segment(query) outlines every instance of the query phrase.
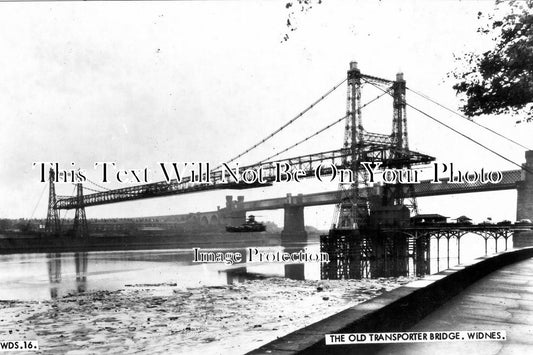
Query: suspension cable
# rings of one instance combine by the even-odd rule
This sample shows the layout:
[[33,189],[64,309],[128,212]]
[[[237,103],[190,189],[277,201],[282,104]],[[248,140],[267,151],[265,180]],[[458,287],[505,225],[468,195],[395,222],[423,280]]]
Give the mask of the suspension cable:
[[91,187],[84,186],[83,189],[86,190],[93,191],[91,192],[102,193],[106,191],[102,191],[90,188]]
[[[510,159],[495,151],[474,139],[466,135],[450,126],[434,117],[421,110],[406,102],[406,105],[417,111],[427,117],[431,119],[449,129],[469,140],[485,149],[503,159],[519,167],[520,168],[525,170],[530,173],[533,173],[530,169],[517,163]],[[365,82],[369,83],[374,86],[380,90],[385,91],[385,90],[374,84],[362,78]]]
[[[65,219],[66,221],[67,217],[69,211],[68,208],[65,212],[65,216],[64,214],[63,219]],[[74,186],[72,193],[73,196],[75,192],[77,187],[76,184],[72,183]],[[61,213],[61,210],[59,210],[59,214]],[[61,221],[61,217],[59,216],[60,218]]]
[[[226,162],[226,163],[230,163],[244,155],[254,149],[261,144],[265,142],[294,122],[301,117],[307,112],[324,99],[341,85],[348,79],[345,78],[310,105],[293,118],[287,122],[279,128],[260,141],[236,156]],[[221,165],[213,169],[215,170],[221,167]]]
[[[111,190],[98,184],[87,178],[86,177],[86,181],[91,183],[99,188],[103,189],[105,191],[109,191]],[[97,192],[101,192],[103,191],[99,191]]]
[[48,185],[44,184],[43,189],[35,206],[31,215],[29,219],[31,220],[33,217],[39,204],[45,191],[47,186]]
[[488,147],[474,139],[464,134],[450,126],[442,122],[434,117],[415,107],[410,104],[406,103],[406,105],[412,108],[422,114],[451,130],[469,140],[505,160],[522,169],[522,168],[532,174],[533,172],[519,164],[508,158]]
[[[88,190],[93,192],[100,193],[104,192],[106,191],[102,191],[91,188],[87,186],[83,186],[83,190]],[[74,185],[74,189],[78,188],[77,187],[77,183],[72,183],[70,184]],[[74,196],[74,192],[73,192],[73,196],[71,197],[77,197],[75,196]],[[109,189],[108,191],[110,191]]]
[[[253,165],[258,165],[264,163],[264,162],[276,157],[299,145],[316,136],[335,125],[339,123],[347,117],[346,115],[338,119],[321,129],[317,131],[311,135],[288,147],[283,150],[264,159]],[[390,89],[386,92],[381,94],[361,106],[361,109],[367,106],[380,98],[388,93]]]
[[478,126],[483,128],[498,136],[507,140],[523,148],[529,150],[533,150],[530,148],[525,146],[520,143],[513,140],[487,127],[475,121],[469,119],[463,115],[448,107],[440,103],[426,95],[422,93],[416,91],[408,87],[405,87],[409,90],[419,96],[431,102],[452,113],[468,121],[473,123]]
[[333,126],[339,123],[344,120],[347,116],[343,116],[325,127],[317,131],[311,135],[288,147],[279,152],[268,157],[262,160],[255,164],[253,165],[258,165],[270,160],[271,159],[276,157],[292,149],[301,144],[314,137]]

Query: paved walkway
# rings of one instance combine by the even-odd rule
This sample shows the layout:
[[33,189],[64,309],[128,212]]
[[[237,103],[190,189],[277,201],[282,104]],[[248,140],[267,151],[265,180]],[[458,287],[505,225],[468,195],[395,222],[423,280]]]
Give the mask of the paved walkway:
[[383,349],[379,354],[429,354],[433,355],[444,354],[448,355],[457,354],[473,355],[478,354],[488,355],[497,354],[533,354],[533,258],[504,267],[485,277],[471,286],[421,321],[408,331],[477,330],[481,331],[490,330],[505,330],[507,334],[507,341],[452,342],[392,344]]

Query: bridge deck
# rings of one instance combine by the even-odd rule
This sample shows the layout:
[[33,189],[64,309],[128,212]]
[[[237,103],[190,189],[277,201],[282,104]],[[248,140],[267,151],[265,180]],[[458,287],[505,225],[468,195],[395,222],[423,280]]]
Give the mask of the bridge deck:
[[504,330],[508,333],[506,341],[457,342],[392,344],[382,350],[379,354],[440,354],[446,355],[453,354],[529,354],[533,348],[533,257],[505,267],[485,277],[472,285],[414,326],[409,331],[428,331],[477,330],[481,331],[496,330]]
[[[414,184],[414,189],[413,193],[406,188],[405,196],[423,197],[454,194],[516,189],[517,183],[522,179],[521,170],[502,171],[502,181],[496,184],[468,183],[449,183],[448,179],[441,179],[439,183],[432,183],[429,181],[424,181],[419,184]],[[304,206],[309,206],[330,205],[338,203],[342,195],[340,191],[336,190],[302,195],[301,204]],[[253,201],[244,201],[242,209],[248,211],[265,210],[282,209],[287,203],[287,197],[276,198]]]

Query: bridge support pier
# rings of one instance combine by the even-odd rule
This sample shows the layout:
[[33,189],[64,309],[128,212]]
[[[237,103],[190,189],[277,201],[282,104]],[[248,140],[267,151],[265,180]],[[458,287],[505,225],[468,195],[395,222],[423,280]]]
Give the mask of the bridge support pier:
[[281,234],[281,242],[283,247],[298,247],[302,248],[307,241],[307,232],[305,231],[304,214],[304,208],[302,204],[302,196],[301,194],[294,198],[289,194],[287,196],[287,202],[284,207],[284,228]]
[[[287,202],[284,207],[284,228],[281,234],[281,243],[284,248],[284,251],[289,253],[298,252],[303,249],[307,240],[307,232],[305,231],[304,212],[304,208],[302,204],[302,196],[301,194],[294,198],[291,194],[287,194]],[[287,264],[284,266],[285,270],[285,277],[293,279],[302,280],[305,278],[304,268],[304,264]]]
[[[517,221],[524,219],[528,219],[533,220],[533,175],[522,169],[523,179],[517,183]],[[520,247],[533,246],[533,231],[516,231],[513,237],[513,243],[514,247]],[[533,151],[530,150],[525,153],[526,162],[523,166],[533,172]]]

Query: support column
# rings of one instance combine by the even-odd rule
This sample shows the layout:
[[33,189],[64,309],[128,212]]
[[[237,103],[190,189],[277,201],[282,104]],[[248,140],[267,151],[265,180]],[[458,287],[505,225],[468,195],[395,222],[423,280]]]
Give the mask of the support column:
[[45,230],[47,234],[52,235],[59,235],[60,231],[60,222],[58,210],[56,208],[57,198],[56,200],[55,185],[55,173],[53,169],[49,169],[49,196],[48,205],[47,218],[45,226]]
[[420,277],[429,274],[429,241],[430,237],[426,235],[423,235],[416,239],[416,245],[415,249],[416,253],[415,262],[415,275]]
[[[305,231],[304,214],[304,208],[302,204],[302,196],[301,194],[294,198],[289,194],[287,196],[287,202],[284,207],[284,228],[281,234],[281,243],[284,248],[284,251],[290,253],[299,251],[303,249],[307,241],[307,232]],[[304,264],[284,264],[285,273],[285,277],[293,279],[301,280],[305,279]]]
[[88,237],[88,229],[85,210],[84,206],[83,187],[82,183],[77,183],[77,202],[76,206],[74,222],[73,221],[74,236],[77,238],[84,238]]
[[[529,219],[533,221],[533,174],[528,172],[523,169],[522,172],[522,181],[517,182],[517,221],[524,219]],[[515,233],[513,237],[513,243],[514,247],[520,247],[533,246],[533,231],[521,231]],[[525,155],[526,159],[526,162],[523,166],[527,168],[528,170],[533,171],[533,151],[526,151]]]
[[281,234],[281,241],[283,246],[287,247],[291,246],[294,247],[299,246],[301,249],[307,241],[307,232],[305,231],[304,216],[304,208],[301,202],[302,195],[297,196],[297,198],[293,198],[289,193],[287,196],[287,202],[284,207],[284,228]]

